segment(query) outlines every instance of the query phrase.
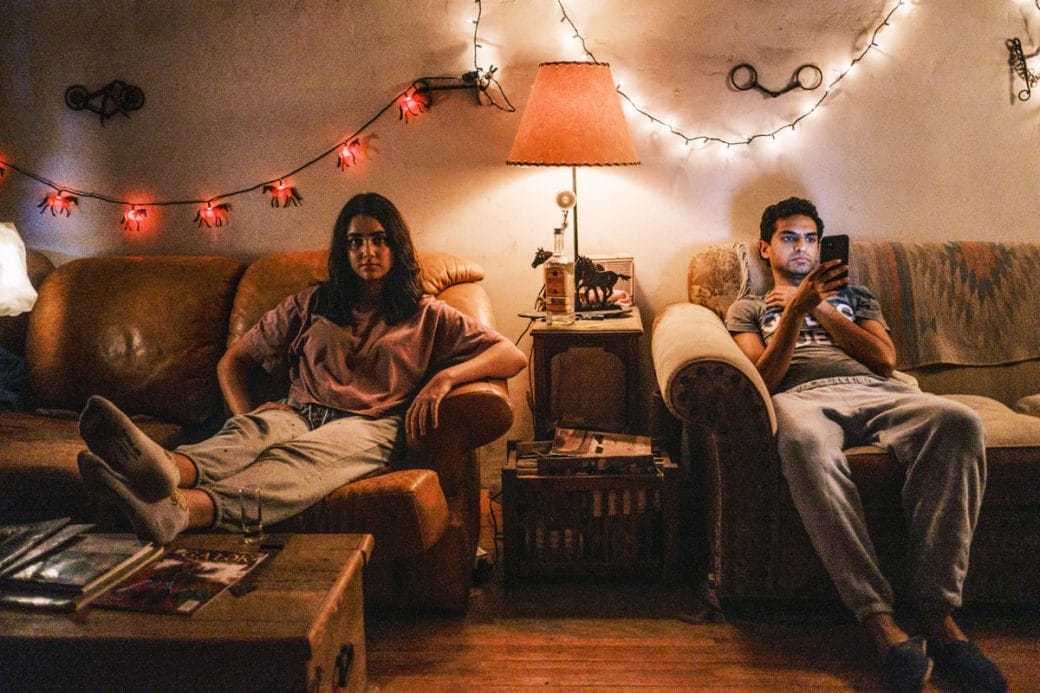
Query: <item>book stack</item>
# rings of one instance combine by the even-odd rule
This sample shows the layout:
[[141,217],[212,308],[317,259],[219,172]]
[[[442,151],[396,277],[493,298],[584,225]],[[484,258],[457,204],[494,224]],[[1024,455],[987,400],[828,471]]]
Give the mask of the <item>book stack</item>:
[[656,465],[649,436],[560,427],[556,429],[554,440],[546,448],[539,449],[538,444],[521,451],[516,463],[519,475],[631,475],[656,474]]
[[77,610],[156,557],[163,549],[129,535],[115,534],[92,534],[87,532],[93,525],[71,523],[69,517],[33,523],[0,526],[0,605],[43,608],[70,611]]

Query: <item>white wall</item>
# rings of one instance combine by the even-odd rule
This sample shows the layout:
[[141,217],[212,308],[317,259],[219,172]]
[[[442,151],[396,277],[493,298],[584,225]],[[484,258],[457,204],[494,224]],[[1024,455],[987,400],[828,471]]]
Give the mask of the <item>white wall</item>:
[[[355,131],[413,79],[426,75],[460,75],[474,66],[473,20],[479,7],[471,0],[221,2],[0,0],[0,157],[62,184],[122,199],[197,199],[239,189],[284,174]],[[876,238],[1037,240],[1036,154],[1040,151],[1040,88],[1028,103],[1013,99],[1022,82],[1010,78],[1004,41],[1018,35],[1029,54],[1040,45],[1040,11],[1032,0],[921,0],[900,6],[872,52],[795,131],[746,146],[690,145],[628,109],[641,167],[580,171],[582,253],[630,252],[636,256],[638,298],[647,327],[667,304],[685,299],[685,269],[691,253],[709,244],[754,239],[762,207],[792,193],[814,198],[830,229]],[[234,198],[230,228],[200,231],[192,222],[195,206],[153,208],[142,234],[120,228],[121,207],[83,198],[71,218],[54,218],[35,209],[47,188],[10,170],[0,181],[0,220],[14,220],[29,244],[59,261],[87,254],[224,253],[248,259],[271,250],[324,247],[338,207],[356,191],[381,191],[401,206],[422,247],[451,251],[484,264],[502,332],[519,336],[540,285],[539,273],[529,267],[535,248],[548,245],[559,218],[553,195],[570,184],[569,170],[504,166],[520,115],[477,105],[469,92],[440,92],[430,111],[406,126],[392,110],[370,129],[377,152],[372,160],[342,174],[330,157],[293,179],[305,198],[301,207],[273,210],[260,192]],[[829,85],[866,46],[872,31],[897,0],[686,1],[563,0],[596,59],[611,63],[615,78],[643,107],[688,134],[735,139],[790,123],[820,97],[822,89],[772,99],[727,88],[727,72],[736,63],[751,62],[769,87],[782,83],[803,63],[817,63]],[[555,0],[483,0],[478,59],[482,68],[494,63],[507,96],[522,110],[539,61],[584,58]],[[63,91],[74,82],[97,88],[119,78],[145,90],[145,108],[100,126],[98,116],[65,108]],[[511,385],[519,416],[513,437],[530,437],[525,373]],[[644,342],[644,381],[651,383],[647,338]]]

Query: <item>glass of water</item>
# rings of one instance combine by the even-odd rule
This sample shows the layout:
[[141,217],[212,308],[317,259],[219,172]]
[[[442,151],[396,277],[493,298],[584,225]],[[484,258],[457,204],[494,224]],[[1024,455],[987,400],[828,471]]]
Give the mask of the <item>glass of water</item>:
[[262,496],[260,487],[243,487],[238,489],[240,512],[241,531],[243,535],[243,540],[247,543],[255,542],[261,539],[263,535],[262,506]]

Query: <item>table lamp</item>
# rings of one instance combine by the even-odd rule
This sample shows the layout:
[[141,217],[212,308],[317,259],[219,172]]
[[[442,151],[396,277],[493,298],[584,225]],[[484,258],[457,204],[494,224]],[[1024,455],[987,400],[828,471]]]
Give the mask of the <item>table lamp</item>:
[[615,166],[636,165],[640,164],[622,109],[609,64],[596,62],[545,62],[540,65],[514,141],[506,163],[510,165],[535,166],[570,166],[572,170],[572,190],[575,202],[572,212],[574,262],[579,260],[577,186],[577,166]]
[[31,310],[37,298],[37,294],[28,277],[26,255],[24,244],[14,225],[8,222],[0,222],[0,316],[14,316]]

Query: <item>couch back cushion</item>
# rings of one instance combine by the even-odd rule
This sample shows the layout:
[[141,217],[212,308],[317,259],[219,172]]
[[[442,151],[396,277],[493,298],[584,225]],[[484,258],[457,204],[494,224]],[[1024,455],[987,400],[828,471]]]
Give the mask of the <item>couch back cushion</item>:
[[[328,250],[313,250],[275,253],[262,256],[250,264],[240,282],[230,317],[227,339],[228,345],[249,330],[265,312],[277,306],[284,298],[328,278]],[[464,312],[493,326],[493,319],[483,289],[476,289],[475,283],[483,279],[485,271],[480,266],[447,253],[418,251],[417,255],[422,269],[422,279],[425,292],[445,300]],[[288,374],[278,374],[273,378],[253,381],[252,394],[255,401],[268,401],[283,397],[288,387]]]
[[143,414],[171,420],[196,422],[205,420],[222,406],[214,368],[225,348],[228,321],[237,284],[246,266],[238,261],[225,257],[150,256],[82,258],[57,267],[44,282],[29,320],[26,348],[31,407],[79,410],[92,393],[106,396],[130,414]]
[[[865,284],[877,296],[892,332],[899,360],[896,366],[917,376],[923,389],[934,392],[988,395],[1009,405],[1040,390],[1040,324],[1033,316],[1040,313],[1040,295],[1032,285],[1040,272],[1040,244],[961,242],[931,243],[853,242],[850,257],[851,281]],[[688,269],[688,300],[709,307],[722,317],[735,298],[747,294],[764,294],[773,286],[768,266],[759,256],[755,245],[716,246],[693,256]]]

